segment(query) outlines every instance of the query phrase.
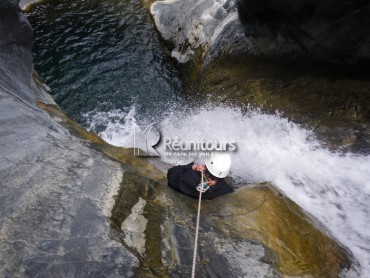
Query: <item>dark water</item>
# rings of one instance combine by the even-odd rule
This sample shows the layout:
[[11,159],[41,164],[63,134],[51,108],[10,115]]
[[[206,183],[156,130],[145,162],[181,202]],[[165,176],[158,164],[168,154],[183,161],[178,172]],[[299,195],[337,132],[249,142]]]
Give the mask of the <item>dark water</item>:
[[[86,113],[90,116],[96,113],[114,111],[127,113],[134,104],[136,112],[136,118],[151,118],[160,117],[169,105],[177,99],[182,87],[174,61],[169,56],[160,40],[148,11],[144,8],[141,2],[136,0],[108,0],[102,1],[94,0],[73,2],[65,0],[40,4],[33,8],[28,18],[34,30],[35,42],[33,47],[35,68],[46,84],[50,86],[58,104],[73,118],[84,126],[88,125]],[[97,133],[106,127],[103,124],[95,126]]]

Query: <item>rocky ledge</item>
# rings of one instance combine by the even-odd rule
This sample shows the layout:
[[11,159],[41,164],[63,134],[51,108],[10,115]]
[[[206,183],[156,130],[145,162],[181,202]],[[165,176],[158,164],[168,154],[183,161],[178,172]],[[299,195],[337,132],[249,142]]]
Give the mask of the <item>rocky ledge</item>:
[[308,61],[324,61],[330,63],[351,65],[369,70],[370,51],[369,28],[366,28],[370,12],[370,4],[366,1],[339,1],[331,0],[323,2],[316,0],[281,0],[277,1],[267,0],[198,0],[181,1],[166,0],[154,2],[151,7],[151,11],[158,29],[164,38],[172,44],[173,56],[181,62],[185,62],[190,59],[199,58],[207,63],[220,55],[245,54],[288,59],[304,59]]
[[184,82],[190,94],[200,96],[200,101],[204,100],[235,105],[243,109],[251,106],[260,108],[269,114],[278,111],[294,121],[316,131],[317,135],[332,149],[341,148],[355,152],[370,153],[370,109],[368,104],[370,100],[369,61],[369,29],[365,28],[370,12],[369,4],[365,1],[324,1],[292,1],[288,0],[276,1],[233,0],[177,1],[154,1],[151,7],[151,12],[161,36],[167,41],[172,54],[180,63]]

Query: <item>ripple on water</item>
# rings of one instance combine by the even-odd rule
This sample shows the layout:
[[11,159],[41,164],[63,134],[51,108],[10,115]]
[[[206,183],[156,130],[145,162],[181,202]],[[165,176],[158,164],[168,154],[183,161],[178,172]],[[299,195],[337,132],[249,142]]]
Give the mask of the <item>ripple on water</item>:
[[35,6],[27,18],[33,27],[35,36],[34,51],[35,67],[39,74],[52,89],[52,93],[56,98],[57,103],[72,117],[86,127],[86,119],[82,114],[92,111],[100,111],[107,112],[117,109],[127,112],[134,103],[139,115],[143,117],[151,117],[160,115],[166,108],[168,104],[178,98],[178,93],[182,87],[174,61],[167,55],[155,29],[151,17],[139,1],[121,1],[111,0],[103,1],[81,1],[77,4],[69,1],[52,1]]

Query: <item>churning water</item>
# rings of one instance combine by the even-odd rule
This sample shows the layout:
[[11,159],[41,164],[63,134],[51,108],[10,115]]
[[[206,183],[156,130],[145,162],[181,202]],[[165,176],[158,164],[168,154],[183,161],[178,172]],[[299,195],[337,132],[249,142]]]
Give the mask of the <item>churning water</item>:
[[[229,140],[237,142],[237,151],[233,153],[232,176],[239,181],[248,182],[271,181],[292,199],[326,225],[334,236],[352,251],[361,266],[358,271],[347,275],[366,277],[370,270],[370,157],[365,155],[333,152],[323,147],[311,131],[302,128],[280,115],[267,115],[251,108],[247,113],[228,106],[204,106],[199,108],[186,107],[177,94],[181,91],[181,83],[175,66],[165,53],[148,14],[140,2],[131,0],[112,1],[81,1],[77,3],[55,1],[37,6],[28,17],[35,30],[35,63],[36,69],[52,89],[58,103],[69,114],[84,126],[100,134],[107,141],[118,146],[132,146],[133,128],[140,129],[151,123],[155,123],[163,137],[185,140]],[[173,163],[192,161],[191,157],[167,157],[163,142],[156,149],[164,160]]]
[[[232,154],[232,176],[237,180],[247,182],[257,182],[270,181],[302,207],[320,220],[338,240],[351,250],[361,265],[359,272],[347,273],[348,276],[358,277],[361,271],[364,278],[370,271],[370,156],[347,153],[333,152],[321,146],[311,131],[304,129],[288,120],[280,115],[267,115],[252,109],[244,114],[238,109],[225,106],[220,107],[203,107],[199,109],[173,109],[157,124],[162,136],[174,139],[178,138],[184,141],[199,140],[219,141],[224,140],[235,141],[237,145],[237,151]],[[145,127],[137,119],[134,105],[128,114],[118,111],[96,114],[89,118],[92,130],[95,123],[105,122],[107,127],[105,131],[100,133],[103,139],[113,144],[124,146],[132,146],[133,139],[132,132],[134,128]],[[168,156],[163,142],[155,147],[162,159],[173,164],[181,162],[185,163],[193,161],[193,157],[186,156],[178,157]],[[122,120],[115,123],[109,119],[114,115]],[[198,162],[204,162],[202,158],[198,157]]]

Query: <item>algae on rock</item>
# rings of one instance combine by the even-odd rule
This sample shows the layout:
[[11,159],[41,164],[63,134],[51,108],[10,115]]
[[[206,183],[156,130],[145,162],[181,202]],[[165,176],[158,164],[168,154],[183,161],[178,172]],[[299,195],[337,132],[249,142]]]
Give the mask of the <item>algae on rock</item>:
[[[231,277],[252,276],[256,274],[269,277],[288,276],[338,277],[342,270],[350,267],[351,263],[346,250],[328,236],[294,203],[269,184],[263,184],[241,188],[235,193],[213,200],[207,200],[202,203],[199,250],[197,268],[197,272],[200,276]],[[133,172],[125,172],[112,215],[113,226],[120,241],[129,246],[140,259],[142,264],[135,272],[141,277],[148,275],[173,276],[190,274],[197,200],[179,194],[163,184],[150,181]],[[136,214],[135,206],[142,204],[141,211],[147,222],[145,233],[145,252],[140,251],[140,246],[130,245],[127,236],[128,231],[122,229],[122,224]]]

